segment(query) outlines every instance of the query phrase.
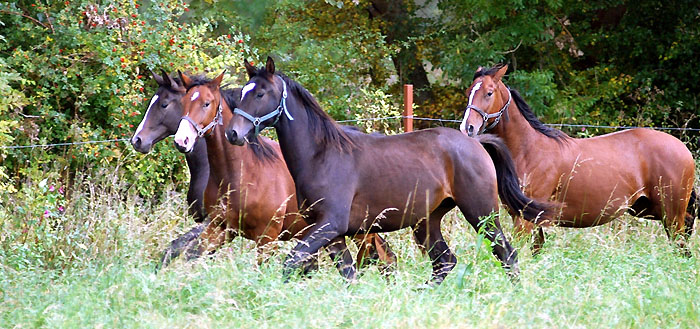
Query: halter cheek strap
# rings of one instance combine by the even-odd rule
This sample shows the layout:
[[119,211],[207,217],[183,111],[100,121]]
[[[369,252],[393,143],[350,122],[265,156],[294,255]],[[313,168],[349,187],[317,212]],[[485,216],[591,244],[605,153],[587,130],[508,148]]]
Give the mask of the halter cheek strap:
[[189,122],[197,131],[198,138],[204,136],[209,130],[213,131],[216,125],[223,125],[222,110],[222,103],[220,99],[217,112],[213,120],[206,126],[202,128],[199,128],[199,125],[192,119],[187,115],[183,116],[181,119]]
[[[483,120],[483,123],[480,130],[477,134],[480,134],[488,130],[492,129],[499,123],[501,118],[504,113],[508,108],[512,100],[512,96],[509,88],[506,86],[508,90],[508,96],[509,96],[508,100],[502,108],[496,113],[488,114],[484,111],[476,106],[470,104],[466,110],[473,110],[481,115]],[[491,118],[496,118],[491,124],[487,125],[489,119],[493,119]]]
[[[254,117],[240,108],[235,108],[233,112],[240,115],[246,119],[252,122],[255,128],[255,137],[259,134],[261,130],[263,130],[268,127],[273,126],[279,121],[280,116],[284,113],[290,121],[293,121],[294,119],[289,112],[286,105],[287,91],[286,84],[283,79],[278,76],[282,82],[283,86],[283,90],[281,98],[280,103],[277,108],[273,111],[261,117]],[[262,123],[272,118],[275,118],[275,121],[271,124],[260,129]]]

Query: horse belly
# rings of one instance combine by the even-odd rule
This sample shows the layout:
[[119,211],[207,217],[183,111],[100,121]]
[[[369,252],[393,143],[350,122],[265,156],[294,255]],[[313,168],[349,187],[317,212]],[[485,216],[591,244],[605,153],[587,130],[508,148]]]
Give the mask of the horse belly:
[[639,178],[632,173],[637,172],[636,168],[622,168],[606,161],[599,161],[592,159],[587,162],[583,162],[568,175],[562,175],[562,179],[556,192],[556,199],[564,203],[558,225],[568,227],[588,227],[600,225],[607,223],[622,215],[644,192],[643,184]]
[[378,184],[374,184],[364,193],[356,196],[351,209],[349,231],[354,232],[362,231],[383,232],[393,231],[407,227],[413,226],[421,220],[427,217],[447,196],[442,185],[429,179],[424,179],[413,183],[403,182],[394,186]]

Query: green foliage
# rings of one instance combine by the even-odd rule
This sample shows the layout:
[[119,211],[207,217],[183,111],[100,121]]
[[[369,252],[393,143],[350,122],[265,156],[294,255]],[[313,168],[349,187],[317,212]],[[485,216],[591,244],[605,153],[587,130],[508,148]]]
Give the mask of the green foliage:
[[367,0],[356,4],[352,1],[343,1],[337,2],[288,0],[277,2],[268,12],[265,23],[259,31],[253,31],[254,43],[259,46],[260,54],[271,54],[279,59],[276,63],[278,68],[298,81],[314,95],[326,111],[338,119],[349,119],[355,116],[350,109],[353,105],[353,100],[359,97],[363,97],[361,89],[375,88],[385,86],[392,69],[390,57],[395,51],[386,44],[378,21],[370,19],[366,13]]
[[[249,37],[232,28],[220,33],[214,32],[219,23],[214,19],[191,19],[196,23],[179,22],[182,17],[194,18],[187,4],[173,0],[165,0],[143,3],[127,0],[98,4],[88,1],[73,1],[41,3],[18,1],[0,5],[3,21],[8,26],[2,30],[5,42],[0,42],[2,73],[0,136],[3,144],[11,141],[18,145],[117,139],[130,137],[155,86],[150,80],[149,69],[181,70],[195,72],[219,72],[229,68],[227,82],[237,82],[243,71],[242,58],[256,53],[249,43]],[[160,184],[175,174],[183,180],[182,162],[171,147],[160,148],[161,153],[146,158],[129,156],[134,151],[114,143],[95,143],[47,150],[42,156],[42,163],[58,163],[57,167],[73,172],[81,170],[85,164],[120,165],[128,169],[127,179],[140,182],[138,189],[145,195],[153,195]],[[6,157],[3,166],[19,174],[31,160],[32,153],[25,150],[5,150],[2,155]],[[10,127],[19,127],[10,132]]]
[[439,46],[426,50],[431,62],[441,68],[453,79],[460,79],[463,87],[470,83],[472,74],[477,67],[503,62],[510,63],[513,73],[509,83],[525,88],[525,98],[545,122],[564,122],[613,125],[682,126],[700,127],[696,82],[700,73],[689,68],[699,65],[698,57],[689,54],[697,53],[700,42],[700,25],[691,23],[697,21],[698,6],[686,1],[629,3],[624,1],[586,2],[561,0],[545,1],[503,1],[496,5],[488,1],[466,1],[440,0],[437,4],[442,11],[440,16],[434,17],[431,27]]
[[[365,89],[361,89],[361,95],[352,100],[351,112],[356,114],[354,120],[359,120],[354,125],[360,127],[366,132],[380,132],[384,134],[396,134],[401,132],[400,118],[395,118],[403,115],[399,110],[399,104],[395,103],[393,97],[380,90],[370,91]],[[395,119],[381,120],[375,120],[379,118],[393,118]]]

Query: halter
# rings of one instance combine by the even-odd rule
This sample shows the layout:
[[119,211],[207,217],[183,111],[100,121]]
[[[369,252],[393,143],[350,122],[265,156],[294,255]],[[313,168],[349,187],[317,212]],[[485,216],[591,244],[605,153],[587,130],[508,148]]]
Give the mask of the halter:
[[277,108],[273,111],[261,117],[254,117],[243,110],[239,108],[235,108],[233,112],[240,115],[246,119],[252,122],[255,128],[255,136],[257,136],[261,130],[260,125],[264,122],[274,117],[275,121],[270,125],[262,128],[264,129],[270,126],[274,126],[279,120],[283,112],[284,112],[287,117],[292,122],[294,119],[289,112],[286,105],[287,91],[286,84],[284,80],[280,77],[283,85],[283,90],[281,98],[280,103]]
[[192,119],[187,115],[183,116],[181,119],[189,122],[197,131],[198,138],[204,136],[208,130],[213,129],[217,125],[223,125],[222,110],[222,103],[220,98],[218,109],[216,114],[213,120],[205,127],[200,129],[198,124]]
[[[506,86],[508,90],[508,94],[509,96],[508,100],[502,108],[496,113],[488,114],[481,109],[473,105],[468,105],[466,111],[471,109],[475,111],[483,117],[483,123],[480,129],[480,131],[476,134],[480,134],[488,130],[492,129],[499,123],[501,118],[504,113],[508,108],[511,102],[512,97],[511,94],[510,89]],[[487,125],[488,120],[494,118],[496,119],[488,126]]]

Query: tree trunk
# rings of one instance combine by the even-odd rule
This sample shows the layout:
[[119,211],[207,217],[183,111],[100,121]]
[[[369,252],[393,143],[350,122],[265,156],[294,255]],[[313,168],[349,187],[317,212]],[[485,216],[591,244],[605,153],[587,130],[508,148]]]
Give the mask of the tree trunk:
[[[413,19],[409,13],[405,1],[398,0],[372,0],[369,9],[371,19],[380,19],[385,22],[384,33],[386,36],[388,44],[394,44],[406,42],[409,37],[420,35],[416,24],[412,23]],[[422,105],[430,102],[432,95],[428,79],[427,74],[417,53],[417,48],[411,42],[406,45],[401,45],[399,53],[392,57],[392,61],[399,76],[399,80],[401,84],[413,84],[415,94],[414,99],[418,105]]]

